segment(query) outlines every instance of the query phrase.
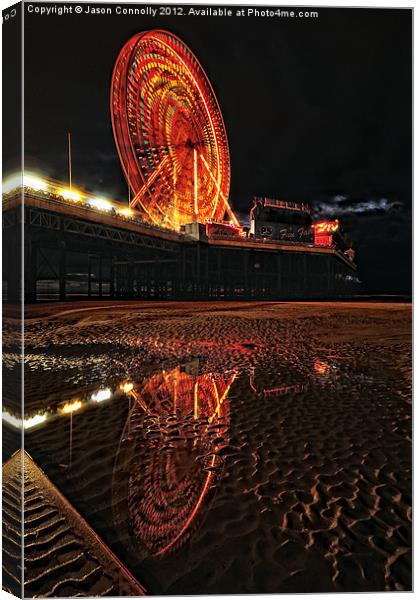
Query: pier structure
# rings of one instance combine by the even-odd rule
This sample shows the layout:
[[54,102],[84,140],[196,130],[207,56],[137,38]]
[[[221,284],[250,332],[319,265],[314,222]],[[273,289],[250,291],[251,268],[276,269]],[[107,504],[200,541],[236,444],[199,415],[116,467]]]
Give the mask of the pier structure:
[[24,302],[85,298],[186,299],[252,299],[275,300],[347,297],[356,292],[359,286],[355,264],[337,248],[306,243],[217,235],[206,236],[205,224],[193,223],[182,232],[156,227],[136,219],[75,202],[26,187],[16,191],[3,197],[3,251],[4,255],[3,296],[6,302],[19,302],[22,287],[20,277],[22,219],[24,223]]

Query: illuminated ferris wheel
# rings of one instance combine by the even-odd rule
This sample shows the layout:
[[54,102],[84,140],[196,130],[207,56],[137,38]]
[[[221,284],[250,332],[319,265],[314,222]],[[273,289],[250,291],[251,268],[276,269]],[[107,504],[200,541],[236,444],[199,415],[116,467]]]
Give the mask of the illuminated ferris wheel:
[[111,107],[113,131],[122,166],[132,194],[130,205],[142,211],[151,223],[176,229],[182,225],[196,221],[222,220],[226,215],[237,226],[238,222],[228,202],[230,182],[230,161],[227,137],[221,112],[212,87],[201,65],[188,47],[177,36],[162,30],[153,30],[136,34],[123,47],[117,59],[113,72],[111,90]]

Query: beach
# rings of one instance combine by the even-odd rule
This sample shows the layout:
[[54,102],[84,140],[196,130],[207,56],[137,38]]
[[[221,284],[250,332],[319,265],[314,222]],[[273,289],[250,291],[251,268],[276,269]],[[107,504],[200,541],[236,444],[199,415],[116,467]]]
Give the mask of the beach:
[[[154,594],[265,593],[385,591],[411,590],[411,303],[356,302],[269,303],[257,302],[134,302],[115,301],[44,304],[25,307],[25,418],[46,414],[43,422],[25,432],[26,450],[61,493],[148,592]],[[11,317],[4,323],[5,369],[12,375],[17,369],[16,321]],[[11,378],[6,399],[12,412],[17,398]]]

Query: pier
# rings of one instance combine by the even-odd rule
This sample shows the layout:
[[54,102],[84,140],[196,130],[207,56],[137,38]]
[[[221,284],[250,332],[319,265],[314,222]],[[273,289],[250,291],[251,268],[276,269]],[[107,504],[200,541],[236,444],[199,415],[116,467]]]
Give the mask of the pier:
[[334,248],[300,243],[220,236],[191,235],[153,226],[118,214],[97,210],[88,205],[64,200],[57,196],[24,188],[23,202],[18,190],[3,200],[3,249],[6,267],[3,277],[4,299],[15,303],[20,297],[19,265],[22,217],[25,223],[24,253],[25,271],[24,293],[26,302],[82,298],[189,299],[260,299],[337,298],[351,295],[357,287],[356,267],[345,255]]

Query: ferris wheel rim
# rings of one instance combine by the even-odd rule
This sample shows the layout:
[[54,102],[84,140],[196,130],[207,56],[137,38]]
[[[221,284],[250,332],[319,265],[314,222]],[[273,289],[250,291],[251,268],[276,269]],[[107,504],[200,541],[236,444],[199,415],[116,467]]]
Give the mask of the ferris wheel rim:
[[[194,85],[193,90],[199,97],[198,108],[206,107],[205,120],[200,122],[193,119],[197,129],[202,131],[207,124],[212,130],[212,139],[207,142],[208,151],[217,157],[217,171],[214,176],[204,156],[200,153],[203,165],[208,171],[211,181],[207,178],[208,182],[214,189],[212,201],[213,208],[212,213],[206,219],[214,217],[215,212],[224,214],[229,209],[228,198],[231,180],[231,165],[227,131],[219,103],[213,87],[201,63],[187,44],[175,34],[164,29],[154,29],[140,32],[132,36],[124,45],[119,52],[113,71],[110,97],[112,126],[121,163],[128,185],[134,190],[133,180],[136,176],[145,187],[144,194],[150,195],[150,203],[154,200],[149,188],[150,184],[141,167],[137,156],[138,148],[135,147],[129,131],[127,103],[127,87],[130,82],[129,69],[135,60],[141,43],[147,38],[155,42],[156,46],[166,46],[177,62],[185,67],[187,75]],[[194,107],[185,106],[189,116],[195,116]],[[148,215],[152,218],[141,198],[137,201]],[[191,63],[187,64],[179,49],[184,50]],[[168,152],[169,161],[172,165],[171,173],[174,169],[174,160]],[[115,107],[118,103],[114,97],[119,94],[118,119]],[[134,160],[136,164],[136,173],[131,173],[131,167]],[[162,166],[163,159],[158,164],[153,173]],[[208,201],[208,197],[204,197],[201,205]],[[203,144],[205,137],[201,132],[200,136]],[[203,82],[205,86],[204,92],[200,86]],[[135,89],[141,89],[138,82]],[[220,188],[222,182],[224,191]],[[167,215],[169,222],[171,217]]]

